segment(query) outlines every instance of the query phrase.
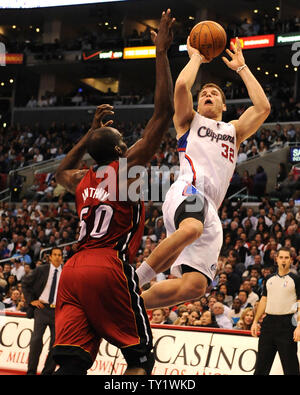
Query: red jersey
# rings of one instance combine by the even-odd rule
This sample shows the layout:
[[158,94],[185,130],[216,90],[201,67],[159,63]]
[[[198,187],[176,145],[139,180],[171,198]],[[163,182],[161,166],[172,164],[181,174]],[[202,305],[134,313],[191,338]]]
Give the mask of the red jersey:
[[141,200],[137,203],[132,203],[128,201],[119,201],[119,161],[114,161],[108,165],[105,171],[101,171],[99,166],[91,167],[78,185],[76,191],[76,207],[80,222],[80,234],[78,240],[78,251],[85,249],[105,248],[110,247],[119,251],[119,257],[125,261],[132,262],[138,250],[144,230],[145,215],[144,204]]

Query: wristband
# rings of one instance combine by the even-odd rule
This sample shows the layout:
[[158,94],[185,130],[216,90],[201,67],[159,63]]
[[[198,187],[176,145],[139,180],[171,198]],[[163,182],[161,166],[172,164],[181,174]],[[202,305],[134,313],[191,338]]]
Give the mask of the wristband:
[[245,64],[241,66],[236,69],[237,74],[238,73],[246,67],[248,66]]

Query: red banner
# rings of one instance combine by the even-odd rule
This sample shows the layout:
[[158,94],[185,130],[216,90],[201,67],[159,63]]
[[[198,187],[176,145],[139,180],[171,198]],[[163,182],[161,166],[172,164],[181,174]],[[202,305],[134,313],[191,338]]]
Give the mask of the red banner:
[[6,64],[23,64],[23,54],[17,53],[7,53],[6,56]]
[[[275,37],[274,33],[269,35],[250,36],[248,37],[239,37],[239,39],[241,43],[242,49],[252,49],[256,48],[273,47],[275,44]],[[230,40],[230,44],[232,41],[235,45],[236,40],[235,38]]]

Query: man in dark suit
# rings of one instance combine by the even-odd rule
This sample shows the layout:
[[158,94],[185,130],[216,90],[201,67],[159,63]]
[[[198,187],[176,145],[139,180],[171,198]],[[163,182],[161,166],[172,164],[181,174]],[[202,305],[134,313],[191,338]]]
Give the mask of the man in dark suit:
[[27,318],[34,318],[34,328],[31,338],[27,374],[32,375],[36,374],[40,356],[43,346],[43,336],[48,325],[49,326],[51,335],[50,339],[49,352],[42,373],[44,375],[49,375],[54,372],[56,365],[53,359],[51,350],[55,339],[55,308],[57,289],[62,268],[63,260],[62,252],[60,248],[54,247],[51,251],[49,258],[51,263],[44,264],[37,267],[30,273],[22,278],[22,287],[27,305],[28,303],[27,314]]

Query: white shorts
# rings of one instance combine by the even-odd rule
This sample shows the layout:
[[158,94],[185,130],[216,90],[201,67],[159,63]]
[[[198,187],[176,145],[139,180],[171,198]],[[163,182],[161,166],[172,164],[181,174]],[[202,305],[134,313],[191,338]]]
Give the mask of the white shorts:
[[[223,243],[223,231],[217,210],[212,202],[206,197],[208,204],[207,212],[205,216],[203,233],[198,239],[186,247],[183,250],[171,267],[171,273],[177,277],[181,277],[182,275],[181,265],[187,265],[195,269],[205,275],[212,281],[215,276],[219,254]],[[176,228],[174,220],[175,213],[178,207],[188,196],[182,194],[187,185],[185,181],[177,180],[170,188],[166,195],[166,198],[162,207],[164,223],[167,232],[167,236],[169,236],[176,231]]]

